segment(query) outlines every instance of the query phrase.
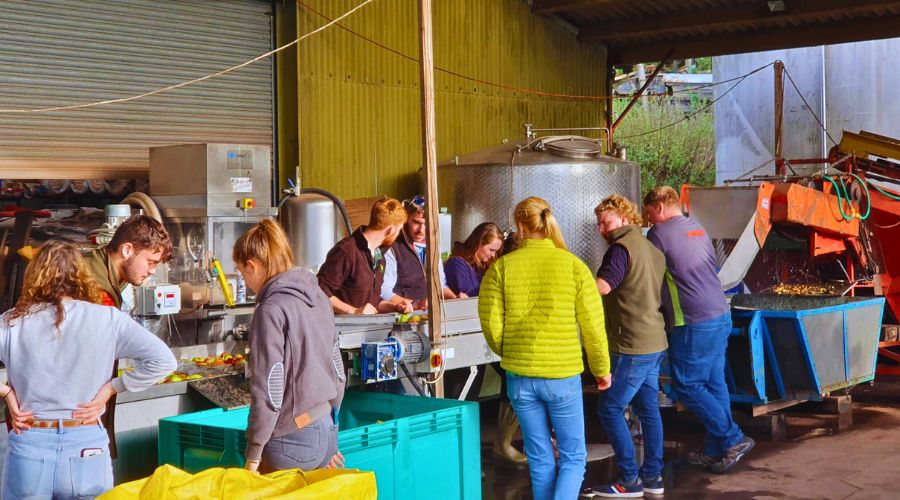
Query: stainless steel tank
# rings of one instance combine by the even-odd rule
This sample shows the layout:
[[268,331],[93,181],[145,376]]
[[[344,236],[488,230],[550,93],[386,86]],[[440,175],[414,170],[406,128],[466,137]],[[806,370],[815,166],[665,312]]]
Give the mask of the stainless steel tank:
[[447,207],[454,218],[453,241],[463,241],[477,224],[490,220],[503,228],[514,226],[512,212],[516,203],[529,196],[538,196],[547,200],[552,206],[570,250],[595,269],[599,266],[607,245],[598,232],[594,208],[604,197],[613,194],[623,195],[640,205],[640,171],[639,164],[603,154],[599,141],[577,136],[554,136],[507,144],[454,158],[438,165],[439,200],[442,207]]
[[327,197],[317,194],[305,193],[298,196],[292,196],[286,199],[279,210],[279,220],[285,229],[293,251],[296,265],[318,272],[320,266],[324,262],[328,252],[334,245],[344,237],[346,232],[343,227],[340,214],[334,202]]

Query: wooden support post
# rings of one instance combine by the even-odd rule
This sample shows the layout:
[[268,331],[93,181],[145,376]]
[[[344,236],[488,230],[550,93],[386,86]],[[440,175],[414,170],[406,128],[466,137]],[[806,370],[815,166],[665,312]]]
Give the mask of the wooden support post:
[[826,396],[821,403],[823,411],[829,414],[837,415],[838,419],[837,426],[838,430],[845,430],[850,428],[853,422],[852,415],[852,399],[850,395],[844,395],[840,396]]
[[[432,0],[419,0],[420,48],[420,70],[422,114],[423,160],[425,172],[425,183],[427,242],[426,268],[428,280],[429,330],[432,343],[435,347],[441,348],[442,292],[439,276],[440,256],[439,206],[437,192],[437,160],[435,134],[434,95],[434,79],[432,21]],[[444,393],[442,380],[435,383],[435,397],[443,397]]]
[[852,399],[850,395],[842,395],[838,396],[825,396],[822,401],[812,401],[796,408],[793,412],[795,416],[804,415],[809,415],[814,416],[824,421],[837,432],[849,429],[852,425],[853,421],[852,414]]
[[[771,410],[762,414],[760,407],[753,407],[750,412],[736,411],[733,412],[733,417],[741,428],[752,433],[767,434],[770,440],[775,442],[784,441],[787,437],[787,423],[785,411],[781,411],[782,406],[777,405],[777,404],[770,406]],[[794,400],[794,404],[799,403]]]
[[784,69],[784,63],[781,61],[776,61],[774,65],[775,77],[774,84],[774,115],[775,121],[774,125],[775,141],[775,147],[776,175],[785,175],[786,170],[785,168],[783,154],[783,115],[784,93],[784,83],[783,79]]
[[775,413],[769,414],[762,417],[766,422],[770,439],[774,442],[779,442],[787,440],[787,425],[785,412],[777,412]]
[[670,49],[663,58],[650,76],[628,104],[623,111],[615,121],[610,129],[611,135],[616,130],[628,113],[645,91],[648,86],[652,83],[654,79],[662,69],[664,65],[668,63],[675,49]]

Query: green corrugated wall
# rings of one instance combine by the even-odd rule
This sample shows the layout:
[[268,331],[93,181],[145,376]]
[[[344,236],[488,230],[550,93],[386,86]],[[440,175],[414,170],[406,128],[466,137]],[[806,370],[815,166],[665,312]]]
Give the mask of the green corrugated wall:
[[[283,57],[296,57],[297,78],[293,89],[284,77],[279,77],[279,159],[282,179],[292,175],[299,156],[302,186],[325,188],[346,199],[385,194],[404,198],[418,190],[418,170],[421,164],[420,102],[418,64],[383,49],[335,26],[301,42],[298,50]],[[577,42],[573,33],[551,19],[534,15],[523,0],[434,0],[434,65],[466,76],[516,87],[559,93],[586,95],[605,94],[606,50]],[[528,95],[462,79],[436,70],[436,124],[438,160],[444,159],[523,137],[523,123],[532,123],[537,127],[568,127],[601,126],[603,103]],[[407,55],[419,58],[417,0],[376,0],[342,22],[345,27]],[[314,29],[327,22],[300,4],[283,6],[278,27],[280,42]],[[303,0],[310,7],[333,19],[358,4],[359,0]],[[279,74],[291,70],[293,61],[280,61]]]

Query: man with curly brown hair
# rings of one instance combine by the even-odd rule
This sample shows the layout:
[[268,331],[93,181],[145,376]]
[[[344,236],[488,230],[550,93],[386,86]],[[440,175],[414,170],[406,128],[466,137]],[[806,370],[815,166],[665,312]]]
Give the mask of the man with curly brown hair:
[[[151,274],[155,273],[158,264],[169,260],[173,252],[173,246],[169,235],[161,223],[154,218],[144,215],[135,215],[124,221],[117,229],[108,245],[88,252],[83,255],[87,269],[102,291],[102,304],[122,309],[122,291],[130,284],[134,286],[141,286]],[[101,418],[110,438],[110,453],[113,459],[117,457],[114,422],[116,399],[114,394],[108,401],[106,411]],[[113,377],[118,376],[118,360],[111,367]]]
[[158,264],[168,261],[173,252],[171,239],[161,223],[147,215],[135,215],[123,222],[117,229],[109,245],[90,251],[83,256],[91,274],[106,295],[104,303],[118,308],[122,306],[122,292],[128,284],[139,286],[144,283],[149,276],[154,273]]
[[[658,401],[659,367],[667,346],[664,321],[660,306],[665,264],[665,256],[641,234],[641,218],[632,202],[617,194],[604,199],[595,209],[599,231],[610,246],[597,273],[597,285],[604,303],[611,360],[612,386],[600,394],[598,402],[598,414],[615,452],[621,477],[613,483],[594,486],[586,494],[603,497],[638,497],[646,493],[663,494],[662,472],[663,466],[663,433]],[[624,414],[629,404],[640,420],[644,439],[644,460],[640,469],[636,461],[634,445]]]

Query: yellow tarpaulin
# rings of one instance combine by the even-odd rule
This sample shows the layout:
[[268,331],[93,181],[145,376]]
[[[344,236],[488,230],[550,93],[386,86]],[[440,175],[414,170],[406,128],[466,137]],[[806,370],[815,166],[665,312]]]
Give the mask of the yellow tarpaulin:
[[304,472],[294,469],[262,475],[237,468],[212,468],[196,474],[190,474],[170,465],[158,467],[152,476],[120,485],[98,498],[102,500],[172,500],[205,499],[296,499],[300,500],[327,499],[373,500],[377,498],[377,489],[374,473],[355,470],[319,470]]

